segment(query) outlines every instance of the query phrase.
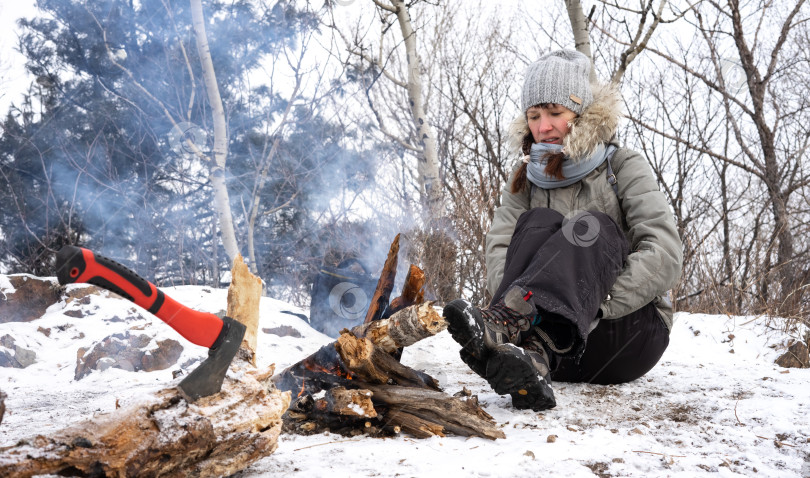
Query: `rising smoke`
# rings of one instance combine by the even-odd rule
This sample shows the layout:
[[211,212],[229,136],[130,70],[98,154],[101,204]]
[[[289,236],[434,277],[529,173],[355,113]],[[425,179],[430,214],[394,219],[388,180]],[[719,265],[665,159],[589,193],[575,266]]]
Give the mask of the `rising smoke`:
[[[211,118],[186,2],[103,0],[89,3],[75,0],[45,0],[38,3],[40,14],[21,23],[29,71],[36,77],[49,79],[31,92],[28,103],[16,109],[3,131],[9,133],[2,143],[3,188],[25,201],[2,210],[2,229],[34,232],[3,237],[1,261],[14,272],[33,272],[25,255],[52,253],[65,243],[80,244],[117,259],[161,285],[214,284],[229,267],[218,237],[218,225],[212,207],[208,160],[178,146],[178,133],[210,151]],[[367,215],[354,213],[375,176],[376,157],[345,129],[323,116],[316,107],[296,108],[295,119],[279,133],[274,128],[290,100],[275,76],[257,86],[246,81],[249,72],[285,68],[285,53],[301,54],[301,38],[317,26],[317,13],[282,0],[269,7],[251,2],[206,2],[209,42],[228,120],[229,150],[226,177],[239,243],[247,257],[248,216],[257,196],[260,207],[254,235],[258,270],[270,287],[302,299],[321,264],[355,255],[378,272],[394,234]],[[256,179],[266,167],[267,182],[260,188]],[[295,103],[305,105],[313,100],[299,95]]]

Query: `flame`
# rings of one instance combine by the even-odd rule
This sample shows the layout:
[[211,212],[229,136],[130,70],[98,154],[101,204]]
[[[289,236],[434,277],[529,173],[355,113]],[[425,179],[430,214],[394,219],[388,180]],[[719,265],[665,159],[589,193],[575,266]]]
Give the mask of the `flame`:
[[305,372],[308,370],[312,372],[321,373],[332,375],[349,380],[353,379],[351,372],[344,370],[339,363],[334,363],[327,366],[322,365],[310,360],[306,360],[302,362],[303,368],[301,378],[301,387],[297,397],[301,397],[306,391],[306,381]]
[[302,376],[301,383],[301,389],[297,396],[297,398],[300,398],[303,394],[305,390],[305,388],[306,380],[304,376]]
[[352,376],[351,372],[343,370],[339,363],[331,364],[328,366],[324,366],[320,364],[311,362],[309,361],[305,361],[304,366],[306,369],[315,372],[319,372],[338,376],[345,379],[352,380],[353,376]]

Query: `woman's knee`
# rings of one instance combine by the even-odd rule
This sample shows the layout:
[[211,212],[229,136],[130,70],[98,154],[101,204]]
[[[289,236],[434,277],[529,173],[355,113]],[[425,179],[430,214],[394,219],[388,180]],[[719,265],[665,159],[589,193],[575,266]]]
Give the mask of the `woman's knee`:
[[563,228],[567,228],[571,229],[576,228],[585,231],[590,235],[597,236],[614,236],[624,238],[624,234],[621,228],[612,217],[605,213],[593,210],[581,211],[574,214],[570,214],[564,217],[563,221]]
[[564,217],[561,213],[553,209],[538,207],[529,210],[521,214],[516,224],[516,229],[527,226],[554,226],[558,227],[562,224]]

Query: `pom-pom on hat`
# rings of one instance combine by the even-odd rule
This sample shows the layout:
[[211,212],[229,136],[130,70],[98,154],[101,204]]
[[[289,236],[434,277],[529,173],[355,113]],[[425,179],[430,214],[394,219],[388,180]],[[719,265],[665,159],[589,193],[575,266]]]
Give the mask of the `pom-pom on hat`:
[[579,115],[594,101],[589,79],[591,64],[590,60],[582,53],[572,50],[559,50],[548,53],[529,66],[526,72],[522,95],[522,104],[524,113],[532,106],[544,103],[554,103],[562,105]]

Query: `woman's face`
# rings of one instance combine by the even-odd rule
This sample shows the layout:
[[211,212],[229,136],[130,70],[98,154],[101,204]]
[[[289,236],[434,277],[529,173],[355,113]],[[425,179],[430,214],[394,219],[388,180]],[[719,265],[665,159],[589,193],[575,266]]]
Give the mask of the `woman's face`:
[[562,140],[568,133],[570,129],[569,124],[576,116],[574,112],[563,106],[558,104],[548,103],[550,104],[539,105],[531,107],[527,110],[527,117],[529,128],[532,134],[535,143],[539,143],[562,144]]

